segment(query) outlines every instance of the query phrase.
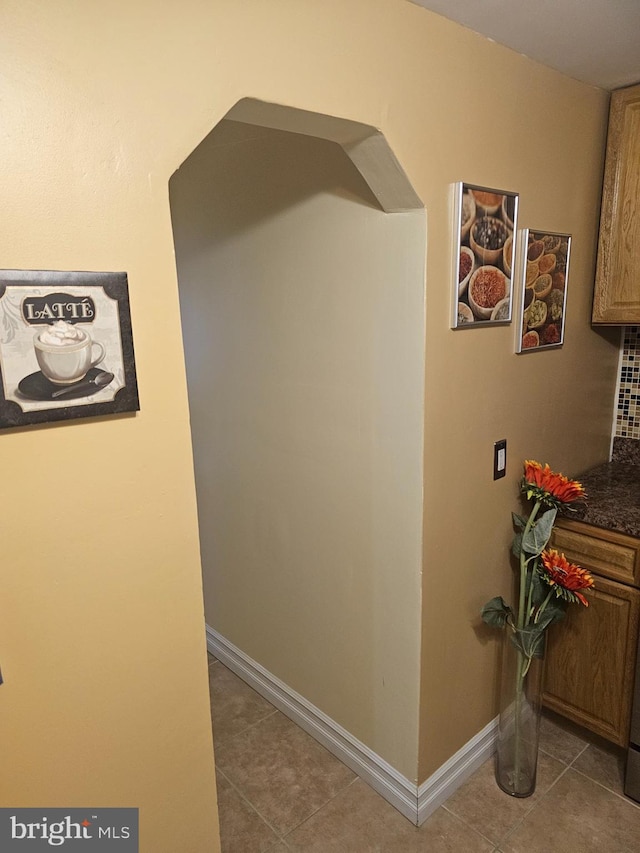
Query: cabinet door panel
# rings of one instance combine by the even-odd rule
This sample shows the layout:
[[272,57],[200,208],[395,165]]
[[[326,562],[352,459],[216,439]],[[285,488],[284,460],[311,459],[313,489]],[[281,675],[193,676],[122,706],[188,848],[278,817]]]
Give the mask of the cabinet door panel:
[[590,606],[586,608],[576,605],[570,606],[565,620],[549,629],[544,676],[543,703],[548,707],[594,732],[619,745],[628,745],[630,716],[640,605],[640,591],[595,575],[596,588],[588,594]]
[[597,267],[592,318],[594,323],[613,324],[640,323],[640,84],[612,93],[604,177]]

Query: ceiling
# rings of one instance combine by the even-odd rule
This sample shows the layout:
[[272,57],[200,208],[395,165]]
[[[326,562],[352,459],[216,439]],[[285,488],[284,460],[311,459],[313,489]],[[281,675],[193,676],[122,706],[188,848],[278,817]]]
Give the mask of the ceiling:
[[640,82],[640,0],[515,0],[410,0],[415,3],[459,23],[543,64],[558,70],[574,78],[603,89],[609,90]]

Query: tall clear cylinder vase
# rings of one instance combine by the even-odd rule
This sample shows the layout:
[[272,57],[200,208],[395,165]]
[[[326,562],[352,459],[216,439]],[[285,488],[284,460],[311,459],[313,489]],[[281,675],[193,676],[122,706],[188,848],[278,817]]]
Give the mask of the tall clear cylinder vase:
[[[524,629],[517,634],[518,644],[513,643],[514,633],[506,627],[503,631],[499,722],[496,759],[496,782],[503,791],[515,797],[528,797],[535,792],[540,728],[544,638],[544,634]],[[530,657],[528,651],[535,651]]]

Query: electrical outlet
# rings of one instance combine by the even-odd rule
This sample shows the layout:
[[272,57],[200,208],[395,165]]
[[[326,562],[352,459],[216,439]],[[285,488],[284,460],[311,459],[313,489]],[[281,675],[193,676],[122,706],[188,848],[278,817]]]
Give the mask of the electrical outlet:
[[506,439],[494,442],[493,480],[496,480],[505,476],[506,474],[506,453],[507,443]]

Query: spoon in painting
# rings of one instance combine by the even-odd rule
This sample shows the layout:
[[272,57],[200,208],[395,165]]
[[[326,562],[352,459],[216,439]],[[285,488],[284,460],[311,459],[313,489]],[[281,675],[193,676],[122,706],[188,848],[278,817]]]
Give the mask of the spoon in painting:
[[77,394],[77,392],[87,390],[86,396],[108,385],[114,379],[114,374],[107,371],[99,371],[93,378],[72,386],[53,392],[51,396],[53,400],[69,393]]

